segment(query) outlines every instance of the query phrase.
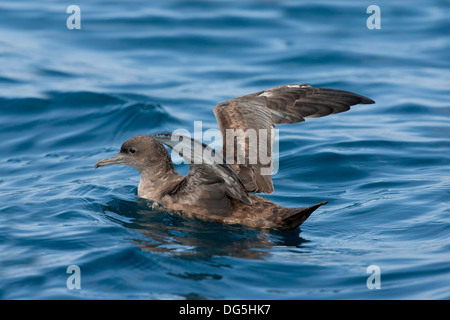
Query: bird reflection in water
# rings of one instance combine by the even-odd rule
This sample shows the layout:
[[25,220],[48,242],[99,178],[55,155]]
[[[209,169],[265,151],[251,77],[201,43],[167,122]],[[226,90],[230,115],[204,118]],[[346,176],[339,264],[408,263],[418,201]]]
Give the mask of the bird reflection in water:
[[248,259],[263,259],[270,256],[270,249],[275,246],[286,246],[299,247],[303,243],[308,241],[299,236],[300,229],[285,231],[266,229],[255,229],[238,225],[225,225],[213,222],[208,222],[193,218],[185,218],[175,213],[169,213],[158,207],[155,207],[152,201],[139,198],[134,201],[124,200],[116,198],[105,205],[101,205],[101,209],[108,219],[125,227],[140,232],[141,236],[131,239],[134,244],[145,251],[175,254],[185,258],[208,259],[214,256],[229,256]]

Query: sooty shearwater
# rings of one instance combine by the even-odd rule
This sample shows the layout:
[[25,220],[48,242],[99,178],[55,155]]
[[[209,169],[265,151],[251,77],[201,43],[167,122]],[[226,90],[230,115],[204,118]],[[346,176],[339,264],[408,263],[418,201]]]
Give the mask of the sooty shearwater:
[[[259,228],[270,228],[288,230],[297,228],[319,207],[328,202],[324,201],[310,207],[298,208],[287,208],[272,202],[253,193],[272,193],[274,189],[271,176],[267,170],[272,168],[272,148],[274,141],[273,127],[277,124],[299,123],[308,118],[320,117],[349,110],[351,106],[358,104],[373,104],[374,100],[346,91],[313,87],[307,84],[296,84],[282,86],[235,98],[218,104],[213,110],[217,120],[223,141],[222,155],[198,141],[181,135],[173,134],[139,135],[124,142],[119,153],[111,158],[97,161],[95,167],[117,164],[127,165],[140,171],[140,179],[137,195],[142,198],[152,200],[168,211],[177,212],[187,217],[191,217],[228,224],[239,224]],[[180,175],[175,169],[165,145],[174,150],[190,163],[190,168],[186,176]],[[250,161],[249,153],[252,147],[248,134],[251,130],[257,137],[257,150],[270,156],[270,164],[259,159]],[[228,140],[227,135],[230,130],[236,135]],[[267,140],[267,131],[273,132]],[[231,149],[227,144],[231,140],[233,144]],[[239,152],[243,152],[244,157],[239,158]],[[265,140],[262,136],[266,129]],[[236,144],[237,139],[242,142]]]

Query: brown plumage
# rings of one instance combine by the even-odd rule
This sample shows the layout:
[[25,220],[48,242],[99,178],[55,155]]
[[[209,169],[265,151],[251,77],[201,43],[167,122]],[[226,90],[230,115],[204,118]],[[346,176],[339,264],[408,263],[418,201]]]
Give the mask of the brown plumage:
[[[223,138],[223,155],[214,153],[210,147],[192,139],[180,135],[172,134],[143,135],[131,138],[123,144],[119,153],[112,158],[97,161],[94,167],[116,164],[128,165],[138,170],[141,176],[138,191],[139,197],[155,201],[168,210],[179,212],[185,216],[229,224],[240,224],[252,227],[288,230],[296,228],[304,222],[315,209],[328,202],[322,202],[310,207],[293,209],[284,207],[249,192],[258,192],[269,193],[273,192],[273,183],[269,172],[272,163],[264,163],[257,158],[257,162],[249,160],[250,139],[245,137],[245,133],[254,130],[257,138],[259,151],[266,152],[271,161],[274,135],[264,140],[261,132],[268,132],[278,124],[301,122],[310,117],[319,117],[348,110],[352,105],[375,103],[370,99],[350,92],[330,89],[315,88],[305,84],[283,86],[235,98],[219,104],[213,109]],[[186,176],[181,176],[175,169],[168,152],[163,143],[177,152],[190,163],[190,170]],[[227,148],[226,130],[236,130],[232,143],[231,148]],[[238,160],[240,150],[244,155],[244,159]],[[233,143],[240,138],[241,143]]]

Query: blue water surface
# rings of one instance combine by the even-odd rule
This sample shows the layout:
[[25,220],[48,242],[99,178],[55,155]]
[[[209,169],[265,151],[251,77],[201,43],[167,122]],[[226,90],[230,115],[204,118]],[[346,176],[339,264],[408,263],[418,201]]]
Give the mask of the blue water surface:
[[[450,299],[450,3],[444,0],[378,1],[381,12],[381,30],[366,27],[368,1],[277,1],[273,0],[207,1],[84,0],[62,1],[1,0],[0,9],[0,299]],[[376,100],[376,104],[354,106],[351,111],[293,125],[279,126],[280,161],[278,173],[273,176],[275,192],[266,198],[288,207],[303,207],[325,200],[330,203],[316,211],[298,230],[287,232],[262,230],[191,220],[149,207],[150,203],[136,196],[139,177],[134,169],[118,166],[94,170],[95,161],[114,155],[124,141],[138,134],[152,134],[182,128],[193,131],[195,121],[203,121],[203,130],[218,128],[212,110],[216,103],[244,94],[295,82],[356,92]],[[81,8],[81,29],[67,29],[67,6],[74,4]],[[70,290],[66,284],[69,265],[80,266],[82,288]],[[369,265],[379,266],[381,289],[368,289]]]

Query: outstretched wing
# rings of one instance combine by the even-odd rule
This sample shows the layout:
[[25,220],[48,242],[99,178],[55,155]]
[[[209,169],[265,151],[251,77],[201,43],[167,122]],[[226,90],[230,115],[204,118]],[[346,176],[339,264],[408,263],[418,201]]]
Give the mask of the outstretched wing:
[[190,164],[190,168],[184,180],[175,189],[171,191],[173,194],[179,192],[188,192],[193,197],[197,196],[201,201],[206,201],[211,200],[211,205],[218,205],[212,200],[223,199],[225,195],[230,198],[239,200],[247,204],[252,204],[249,196],[242,182],[231,166],[226,163],[220,153],[216,153],[212,148],[198,141],[182,135],[176,134],[155,134],[155,139],[170,147],[186,160]]
[[[269,193],[273,193],[273,185],[269,169],[272,164],[262,163],[259,158],[255,161],[250,161],[251,145],[250,134],[256,134],[258,155],[266,155],[272,159],[273,129],[276,124],[295,123],[305,121],[305,118],[311,118],[320,117],[349,110],[351,105],[375,103],[371,99],[346,91],[312,87],[307,84],[295,84],[282,86],[232,99],[221,103],[215,106],[214,111],[223,139],[223,154],[229,164],[231,160],[235,170],[241,179],[247,191]],[[266,132],[265,139],[261,139],[262,132]],[[239,159],[239,154],[244,154],[244,159]]]

